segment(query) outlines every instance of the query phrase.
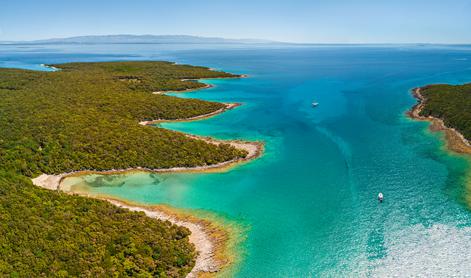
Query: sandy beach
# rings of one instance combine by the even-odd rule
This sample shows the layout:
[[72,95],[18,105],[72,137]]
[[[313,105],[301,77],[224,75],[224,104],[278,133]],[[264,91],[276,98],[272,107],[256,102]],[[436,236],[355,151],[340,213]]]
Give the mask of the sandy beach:
[[110,198],[99,198],[109,202],[119,207],[125,208],[134,211],[144,212],[149,217],[164,221],[168,221],[176,225],[185,227],[190,230],[189,240],[195,247],[198,253],[196,258],[195,265],[187,277],[192,278],[214,273],[219,271],[231,262],[231,256],[226,256],[226,248],[229,235],[223,228],[207,220],[197,218],[174,209],[163,205],[157,206],[144,206],[133,204],[123,201]]
[[152,172],[156,173],[173,172],[213,172],[224,171],[234,166],[254,159],[260,156],[263,152],[264,146],[262,142],[251,142],[239,140],[218,140],[213,138],[184,134],[191,138],[204,141],[208,143],[217,145],[222,144],[228,144],[233,146],[238,149],[245,150],[247,153],[246,157],[242,158],[237,158],[219,163],[193,167],[178,167],[154,169],[144,167],[140,167],[124,169],[114,169],[102,171],[92,170],[94,169],[88,170],[75,171],[54,175],[43,174],[37,177],[32,179],[33,183],[34,184],[41,187],[52,190],[58,190],[63,179],[70,176],[77,176],[89,174],[100,174],[104,175],[121,174],[132,172]]
[[[143,211],[147,216],[165,221],[167,220],[174,224],[186,227],[191,231],[190,241],[195,247],[198,253],[195,266],[187,277],[211,276],[212,273],[219,272],[232,264],[235,259],[234,256],[228,253],[229,237],[228,232],[222,228],[209,221],[186,214],[184,217],[173,209],[165,206],[142,206],[127,203],[123,201],[107,197],[100,198],[108,201],[115,205],[135,211]],[[186,136],[196,139],[203,140],[211,144],[220,144],[225,143],[244,150],[248,153],[246,157],[232,160],[212,165],[193,167],[178,167],[166,169],[158,169],[136,168],[118,170],[100,171],[79,171],[55,175],[50,175],[44,174],[32,179],[33,184],[50,190],[61,190],[61,183],[63,179],[69,176],[76,176],[93,173],[102,174],[112,174],[134,172],[132,171],[165,172],[200,171],[222,171],[227,170],[236,165],[259,157],[263,151],[263,143],[259,142],[249,142],[237,140],[226,141],[224,140],[218,140],[208,137],[200,137],[193,135]],[[73,191],[67,193],[76,194]],[[84,194],[84,196],[91,197],[91,196]]]
[[[47,189],[56,190],[60,189],[61,182],[65,177],[72,176],[76,176],[88,174],[101,174],[105,175],[110,174],[119,174],[133,172],[153,172],[157,173],[168,172],[197,172],[202,171],[206,172],[211,171],[224,171],[238,164],[252,160],[262,155],[264,147],[263,142],[252,142],[240,140],[219,140],[209,137],[198,136],[175,131],[182,134],[190,138],[198,140],[202,140],[208,143],[216,145],[223,144],[228,144],[238,149],[248,152],[245,158],[237,158],[219,163],[215,164],[192,167],[180,167],[153,169],[144,167],[139,167],[123,169],[113,169],[101,171],[93,170],[94,169],[75,171],[54,175],[43,174],[37,177],[32,179],[33,184]],[[149,125],[161,122],[188,121],[200,120],[206,118],[222,113],[228,110],[232,109],[241,105],[240,103],[226,103],[225,107],[210,113],[189,118],[172,120],[159,119],[139,122],[140,125]],[[234,77],[220,77],[223,78],[243,78],[248,76],[246,74]],[[199,88],[196,90],[203,89],[205,88]]]
[[[234,256],[228,253],[229,235],[224,229],[209,221],[192,216],[189,214],[184,215],[177,213],[174,209],[164,206],[144,206],[132,204],[123,201],[107,197],[99,199],[107,200],[115,205],[135,211],[141,211],[150,217],[165,221],[169,221],[174,224],[188,228],[191,232],[189,240],[194,245],[197,252],[196,262],[194,267],[187,277],[212,276],[213,273],[218,272],[231,265],[234,260]],[[136,168],[119,170],[99,171],[80,171],[55,175],[51,175],[43,174],[31,180],[33,184],[50,190],[61,190],[61,181],[68,176],[75,176],[93,173],[104,174],[109,174],[126,173],[134,171],[165,172],[190,171],[222,171],[243,162],[256,158],[262,154],[263,148],[263,144],[259,142],[250,142],[234,140],[232,141],[223,141],[210,138],[205,138],[192,135],[186,135],[195,139],[203,140],[209,143],[214,144],[228,143],[237,148],[248,151],[247,157],[212,165],[193,167],[189,168],[185,167],[179,167],[167,169],[158,169]],[[87,197],[93,197],[88,195],[82,194]],[[67,192],[71,194],[77,194],[73,192]]]
[[[166,206],[143,206],[129,203],[107,197],[99,198],[110,202],[115,205],[135,211],[143,211],[147,216],[164,221],[169,221],[174,224],[188,228],[191,232],[189,240],[194,245],[197,252],[196,262],[194,267],[187,277],[191,277],[212,276],[213,273],[221,271],[232,264],[235,258],[228,250],[229,240],[229,232],[212,222],[186,214],[177,213],[176,210]],[[178,167],[167,169],[158,169],[136,168],[120,170],[98,171],[80,171],[55,175],[51,175],[43,174],[31,180],[33,184],[50,190],[61,190],[61,183],[63,179],[69,176],[76,176],[93,173],[104,174],[109,174],[126,173],[134,171],[165,172],[196,171],[220,171],[227,170],[231,167],[236,165],[259,157],[263,151],[263,144],[260,142],[249,142],[236,140],[228,141],[215,139],[207,137],[200,137],[192,135],[186,135],[189,137],[205,141],[212,144],[216,144],[227,143],[239,149],[247,150],[248,155],[244,158],[236,159],[225,162],[212,165],[193,167]],[[71,194],[77,194],[74,192],[67,192]],[[93,197],[88,195],[82,194],[87,197]]]
[[[173,208],[163,205],[149,206],[139,205],[109,197],[93,196],[85,194],[79,194],[75,192],[66,192],[66,193],[105,200],[119,207],[125,208],[132,211],[143,212],[149,217],[164,221],[168,221],[176,225],[185,227],[190,230],[189,240],[195,247],[197,254],[195,261],[195,265],[187,277],[191,278],[205,276],[212,276],[211,274],[221,271],[226,266],[228,266],[235,260],[233,255],[228,252],[229,232],[220,225],[208,220],[195,217],[188,213],[185,213]],[[33,178],[33,183],[46,189],[55,190],[55,188],[49,185],[56,182],[58,178],[62,178],[62,176],[52,176],[42,175],[34,180]],[[40,185],[39,182],[45,182]]]
[[447,127],[441,119],[430,116],[426,117],[419,115],[424,106],[425,99],[421,93],[421,88],[416,88],[412,90],[414,97],[419,101],[408,113],[411,118],[418,120],[431,122],[430,129],[433,131],[442,131],[445,133],[446,143],[449,149],[458,153],[467,154],[471,154],[471,145],[469,141],[459,132],[455,128]]
[[[194,267],[187,277],[211,276],[211,274],[220,271],[222,268],[231,264],[234,258],[227,253],[227,247],[229,239],[228,232],[222,228],[209,221],[197,218],[189,214],[184,214],[176,212],[176,210],[165,206],[143,206],[107,197],[102,198],[98,197],[120,207],[126,208],[133,211],[139,211],[144,212],[147,216],[188,228],[191,232],[189,239],[198,253]],[[180,167],[156,169],[151,169],[143,167],[124,169],[114,169],[103,171],[88,170],[84,171],[76,171],[55,175],[44,174],[32,179],[33,184],[40,187],[51,190],[61,190],[61,183],[63,179],[69,176],[76,176],[95,173],[98,174],[113,174],[126,173],[135,171],[158,172],[179,172],[208,171],[223,171],[241,163],[257,158],[262,154],[264,147],[263,142],[251,142],[239,140],[218,140],[213,138],[197,136],[183,133],[187,137],[197,140],[202,140],[210,144],[218,145],[221,144],[229,144],[236,148],[248,152],[245,158],[237,158],[216,164],[193,167]],[[169,120],[156,120],[139,122],[142,125],[149,125],[160,122],[183,121],[193,121],[208,118],[234,108],[240,105],[239,103],[226,103],[225,107],[210,113],[185,119]],[[187,92],[211,87],[211,85],[204,86],[206,87],[186,90],[180,92]],[[228,77],[231,78],[237,78],[246,77],[246,75],[242,75],[238,77]],[[166,92],[154,92],[154,94],[161,94]],[[77,194],[72,192],[67,192],[71,194]],[[87,195],[83,194],[84,196],[91,197]]]

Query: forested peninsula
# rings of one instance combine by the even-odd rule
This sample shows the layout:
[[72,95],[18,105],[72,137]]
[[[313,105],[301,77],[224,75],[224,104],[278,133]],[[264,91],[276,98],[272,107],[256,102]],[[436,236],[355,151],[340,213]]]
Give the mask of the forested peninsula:
[[435,130],[441,130],[445,131],[448,145],[451,149],[458,152],[471,154],[471,146],[469,142],[471,139],[471,83],[460,85],[453,85],[441,84],[429,85],[419,88],[413,90],[414,95],[420,102],[414,107],[410,113],[413,118],[424,120],[428,120],[432,122],[431,128]]
[[151,92],[204,88],[204,84],[191,80],[202,78],[229,78],[238,76],[205,68],[164,62],[101,62],[97,63],[70,63],[50,66],[61,69],[53,72],[43,72],[15,69],[0,69],[0,225],[0,274],[14,277],[67,276],[107,277],[111,276],[168,277],[184,277],[192,268],[195,262],[195,250],[188,240],[189,230],[170,223],[148,218],[142,213],[128,211],[103,201],[43,189],[33,186],[30,179],[43,173],[52,174],[85,170],[105,170],[144,167],[154,169],[211,165],[245,157],[248,152],[223,143],[215,144],[179,133],[155,127],[139,125],[141,121],[184,119],[212,113],[224,108],[225,104],[191,99],[184,99]]

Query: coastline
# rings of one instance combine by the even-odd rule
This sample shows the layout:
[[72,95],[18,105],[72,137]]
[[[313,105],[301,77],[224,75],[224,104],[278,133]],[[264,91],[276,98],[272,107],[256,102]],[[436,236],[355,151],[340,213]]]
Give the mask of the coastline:
[[204,119],[209,118],[222,113],[228,110],[230,110],[242,105],[241,103],[224,103],[225,107],[209,113],[192,117],[188,118],[177,119],[171,120],[163,119],[159,119],[139,122],[140,125],[150,125],[158,123],[167,122],[187,122]]
[[247,156],[243,158],[237,158],[215,164],[191,167],[184,167],[162,168],[153,169],[144,167],[139,167],[123,169],[114,169],[101,171],[90,169],[92,170],[85,170],[75,171],[54,175],[42,174],[35,178],[31,179],[33,184],[51,190],[60,190],[60,186],[63,180],[68,177],[85,175],[88,174],[99,174],[103,175],[124,174],[134,172],[168,173],[169,172],[218,172],[227,170],[236,165],[258,158],[263,153],[264,145],[260,142],[251,142],[239,140],[219,140],[209,137],[203,137],[181,133],[192,139],[202,140],[208,143],[217,145],[222,144],[229,144],[237,148],[248,152]]
[[[245,150],[247,153],[246,157],[240,158],[235,158],[231,160],[209,165],[190,167],[184,167],[162,168],[154,169],[143,167],[138,167],[123,169],[113,169],[100,171],[92,169],[75,171],[53,175],[46,174],[42,174],[37,177],[32,179],[33,184],[47,189],[56,190],[60,190],[60,186],[63,179],[67,177],[84,175],[89,174],[99,174],[103,175],[122,174],[133,172],[150,172],[155,173],[178,172],[214,172],[227,170],[234,166],[257,158],[262,155],[264,148],[264,143],[256,141],[252,142],[240,140],[218,140],[210,137],[206,137],[188,134],[178,131],[174,131],[190,138],[198,140],[202,140],[208,143],[217,145],[222,144],[229,144],[240,150]],[[161,122],[181,122],[199,120],[211,117],[242,105],[239,103],[226,103],[226,107],[220,109],[207,114],[195,116],[190,118],[171,120],[163,120],[159,119],[155,120],[138,122],[141,125],[150,125]],[[220,77],[223,78],[244,78],[248,75],[240,75],[236,77]],[[196,90],[204,89],[203,87]]]
[[41,67],[48,68],[52,70],[53,71],[59,71],[60,69],[56,67],[46,64],[40,64]]
[[196,277],[212,277],[217,273],[230,271],[239,257],[237,253],[233,251],[232,246],[236,246],[237,236],[238,232],[230,231],[226,226],[210,220],[196,216],[190,213],[184,213],[175,208],[163,205],[157,205],[151,206],[139,204],[134,204],[125,200],[119,200],[114,197],[91,196],[88,194],[62,190],[61,185],[62,181],[68,177],[85,175],[86,174],[99,174],[103,175],[122,174],[133,172],[208,172],[225,171],[232,167],[256,158],[262,155],[264,145],[260,142],[249,142],[238,140],[219,140],[209,137],[201,137],[193,135],[185,134],[188,137],[205,141],[212,144],[230,144],[237,148],[246,150],[248,153],[245,158],[240,158],[212,165],[192,167],[178,167],[165,169],[129,168],[131,169],[100,171],[79,171],[54,175],[43,174],[35,178],[31,179],[34,185],[50,190],[60,190],[69,194],[73,194],[105,200],[119,207],[126,208],[133,211],[142,211],[149,217],[158,219],[164,221],[169,221],[174,224],[188,228],[191,232],[189,239],[194,246],[197,253],[195,260],[195,265],[187,277],[191,278]]
[[[180,79],[180,81],[195,81],[205,86],[197,88],[192,88],[181,90],[174,90],[160,91],[156,91],[152,92],[152,94],[161,95],[161,94],[172,93],[184,93],[196,91],[203,89],[207,89],[215,87],[214,85],[204,83],[199,81],[203,80],[224,79],[233,79],[248,78],[248,74],[240,74],[240,75],[225,77],[214,77],[206,78],[186,79]],[[210,68],[209,70],[215,70]]]
[[[197,253],[195,260],[195,265],[187,277],[212,277],[215,272],[228,271],[228,266],[232,266],[237,256],[228,251],[231,239],[228,230],[214,221],[203,219],[186,212],[182,212],[177,209],[162,205],[151,206],[131,203],[131,202],[110,197],[91,196],[87,194],[70,191],[62,191],[69,194],[73,194],[105,200],[114,205],[134,211],[144,212],[149,217],[170,222],[176,225],[188,228],[191,233],[188,240],[194,245]],[[213,145],[226,144],[231,145],[237,149],[246,151],[247,155],[242,158],[236,158],[216,164],[191,167],[181,167],[154,169],[140,167],[125,169],[114,169],[102,171],[90,170],[76,171],[54,175],[43,174],[31,180],[34,185],[50,190],[61,190],[61,183],[66,177],[90,174],[100,174],[104,175],[121,174],[132,172],[153,172],[157,173],[168,172],[203,172],[224,171],[236,165],[255,159],[262,155],[264,147],[263,142],[253,142],[238,140],[219,140],[209,137],[198,136],[179,132],[192,139],[201,140]],[[225,107],[207,114],[184,119],[142,121],[139,125],[149,125],[160,122],[193,121],[211,117],[242,105],[238,103],[225,103]],[[188,92],[213,87],[207,83],[205,87],[171,92]],[[240,75],[232,77],[219,77],[222,78],[244,78],[248,75]],[[153,94],[163,94],[166,92],[153,92]],[[201,78],[205,79],[220,79],[218,78]]]
[[[193,244],[197,253],[195,260],[195,265],[186,277],[190,278],[203,277],[214,277],[216,273],[224,271],[229,271],[228,267],[233,265],[237,258],[237,254],[230,249],[237,241],[237,236],[240,232],[235,229],[231,229],[213,218],[195,216],[191,213],[184,210],[171,207],[167,205],[147,205],[139,204],[109,196],[101,196],[103,195],[92,196],[86,193],[79,193],[71,191],[62,191],[68,194],[81,196],[106,201],[118,207],[127,209],[131,211],[142,212],[148,217],[164,221],[168,221],[175,225],[184,227],[190,230],[189,242]],[[45,189],[54,190],[50,188]]]
[[107,201],[114,205],[134,211],[143,212],[149,217],[163,221],[168,221],[175,225],[182,226],[190,230],[189,241],[194,245],[198,255],[195,257],[195,265],[191,271],[186,277],[190,278],[199,277],[213,277],[217,273],[227,269],[224,269],[233,264],[236,260],[236,256],[230,249],[230,241],[235,239],[236,231],[232,231],[215,219],[208,220],[206,217],[198,217],[187,211],[171,207],[167,205],[142,205],[106,196],[98,196],[93,198],[95,198]]
[[453,128],[448,127],[444,124],[443,120],[435,117],[430,116],[426,117],[419,115],[423,108],[426,100],[420,92],[421,87],[412,90],[412,94],[419,102],[407,113],[410,117],[416,120],[423,121],[427,121],[431,122],[430,129],[433,131],[443,131],[445,135],[446,142],[447,148],[455,152],[462,154],[466,154],[471,155],[471,144],[460,132]]
[[[191,88],[182,90],[178,90],[158,91],[152,92],[152,94],[159,95],[165,94],[168,93],[184,93],[196,91],[203,89],[206,89],[214,87],[214,86],[209,84],[205,84],[205,86],[197,88]],[[181,80],[184,81],[186,80]],[[203,84],[205,83],[200,83]]]

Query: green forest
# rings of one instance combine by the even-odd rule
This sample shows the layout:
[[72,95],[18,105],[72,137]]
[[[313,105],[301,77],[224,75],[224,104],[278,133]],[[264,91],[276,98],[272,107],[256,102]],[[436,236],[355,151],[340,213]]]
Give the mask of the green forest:
[[444,85],[446,84],[430,85],[422,88],[421,93],[425,100],[425,105],[421,112],[421,116],[433,116],[437,118],[443,119],[446,126],[454,128],[460,132],[467,140],[471,140],[471,82],[470,84],[458,85]]
[[195,250],[188,240],[189,230],[164,222],[148,218],[143,214],[118,208],[106,202],[45,190],[32,185],[30,178],[42,173],[55,174],[80,170],[105,170],[135,167],[160,168],[207,165],[245,156],[246,152],[238,150],[227,144],[217,146],[187,137],[183,134],[160,128],[138,125],[139,121],[155,119],[181,119],[209,113],[224,107],[219,103],[152,94],[153,91],[176,90],[205,87],[202,83],[186,79],[225,77],[238,77],[227,73],[212,71],[206,68],[162,62],[106,62],[102,63],[74,63],[50,65],[61,69],[52,73],[15,69],[0,69],[0,276],[20,277],[57,276],[108,277],[112,276],[161,277],[184,277],[194,265]]

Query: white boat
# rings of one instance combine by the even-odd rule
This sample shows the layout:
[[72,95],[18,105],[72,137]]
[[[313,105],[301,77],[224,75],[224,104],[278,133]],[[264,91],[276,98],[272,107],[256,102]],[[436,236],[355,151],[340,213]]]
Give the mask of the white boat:
[[381,192],[378,194],[378,198],[379,202],[383,202],[384,197],[382,193]]
[[320,104],[317,102],[312,102],[312,106],[315,107],[316,107]]

